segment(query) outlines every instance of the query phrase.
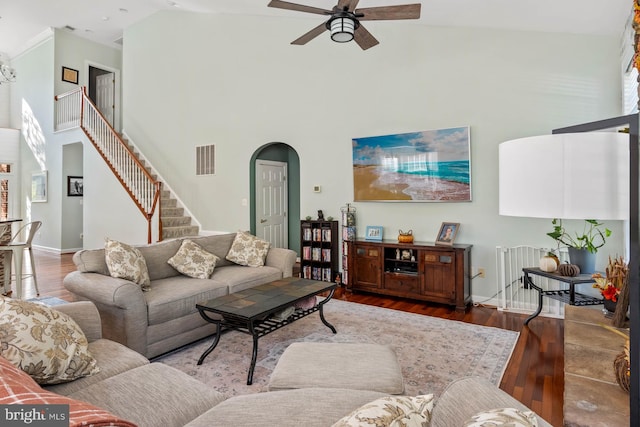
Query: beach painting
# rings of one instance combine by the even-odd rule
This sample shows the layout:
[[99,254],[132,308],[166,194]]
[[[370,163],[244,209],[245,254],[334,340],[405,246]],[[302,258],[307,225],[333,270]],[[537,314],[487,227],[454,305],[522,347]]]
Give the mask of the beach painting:
[[354,201],[375,201],[452,202],[471,201],[470,135],[468,126],[391,135],[356,138],[352,139],[353,151]]

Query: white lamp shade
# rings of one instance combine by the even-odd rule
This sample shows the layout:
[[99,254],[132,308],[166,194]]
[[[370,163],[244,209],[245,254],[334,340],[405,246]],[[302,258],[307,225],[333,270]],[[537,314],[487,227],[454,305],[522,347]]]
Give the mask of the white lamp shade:
[[547,218],[616,220],[629,219],[629,134],[614,132],[584,132],[538,136],[508,141],[499,145],[499,215]]

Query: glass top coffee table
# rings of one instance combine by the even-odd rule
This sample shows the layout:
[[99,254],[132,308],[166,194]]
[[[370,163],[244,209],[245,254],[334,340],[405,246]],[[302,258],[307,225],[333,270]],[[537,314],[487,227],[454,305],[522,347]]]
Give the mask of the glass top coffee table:
[[[258,339],[293,322],[318,311],[321,320],[335,335],[336,329],[324,318],[323,307],[332,297],[337,287],[335,283],[325,282],[293,277],[279,280],[210,300],[196,305],[200,314],[206,321],[216,324],[216,331],[213,343],[200,357],[197,364],[201,365],[206,357],[214,350],[220,340],[221,331],[229,329],[253,335],[253,352],[246,385],[251,385],[258,351]],[[327,291],[328,295],[311,308],[303,309],[296,309],[292,315],[283,320],[276,319],[271,316],[299,302]]]

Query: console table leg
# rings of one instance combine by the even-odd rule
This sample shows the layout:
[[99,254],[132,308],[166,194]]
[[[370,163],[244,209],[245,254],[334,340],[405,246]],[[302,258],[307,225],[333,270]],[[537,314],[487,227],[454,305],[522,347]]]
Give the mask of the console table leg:
[[525,272],[524,278],[525,284],[525,289],[528,286],[534,289],[538,292],[538,306],[535,312],[526,319],[524,323],[525,327],[533,319],[538,316],[541,312],[543,303],[543,296],[542,289],[533,283],[527,273]]
[[216,322],[216,335],[212,344],[206,351],[202,354],[197,363],[197,365],[201,365],[206,357],[213,351],[219,342],[221,333],[221,324],[220,322]]

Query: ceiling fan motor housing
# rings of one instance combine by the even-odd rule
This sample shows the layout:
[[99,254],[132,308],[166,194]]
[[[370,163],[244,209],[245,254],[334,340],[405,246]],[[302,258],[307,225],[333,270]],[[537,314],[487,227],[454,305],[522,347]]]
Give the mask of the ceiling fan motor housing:
[[355,14],[347,11],[341,11],[333,14],[331,18],[326,22],[325,26],[331,33],[331,39],[336,42],[343,43],[353,40],[355,31],[360,25],[359,21],[356,18]]

